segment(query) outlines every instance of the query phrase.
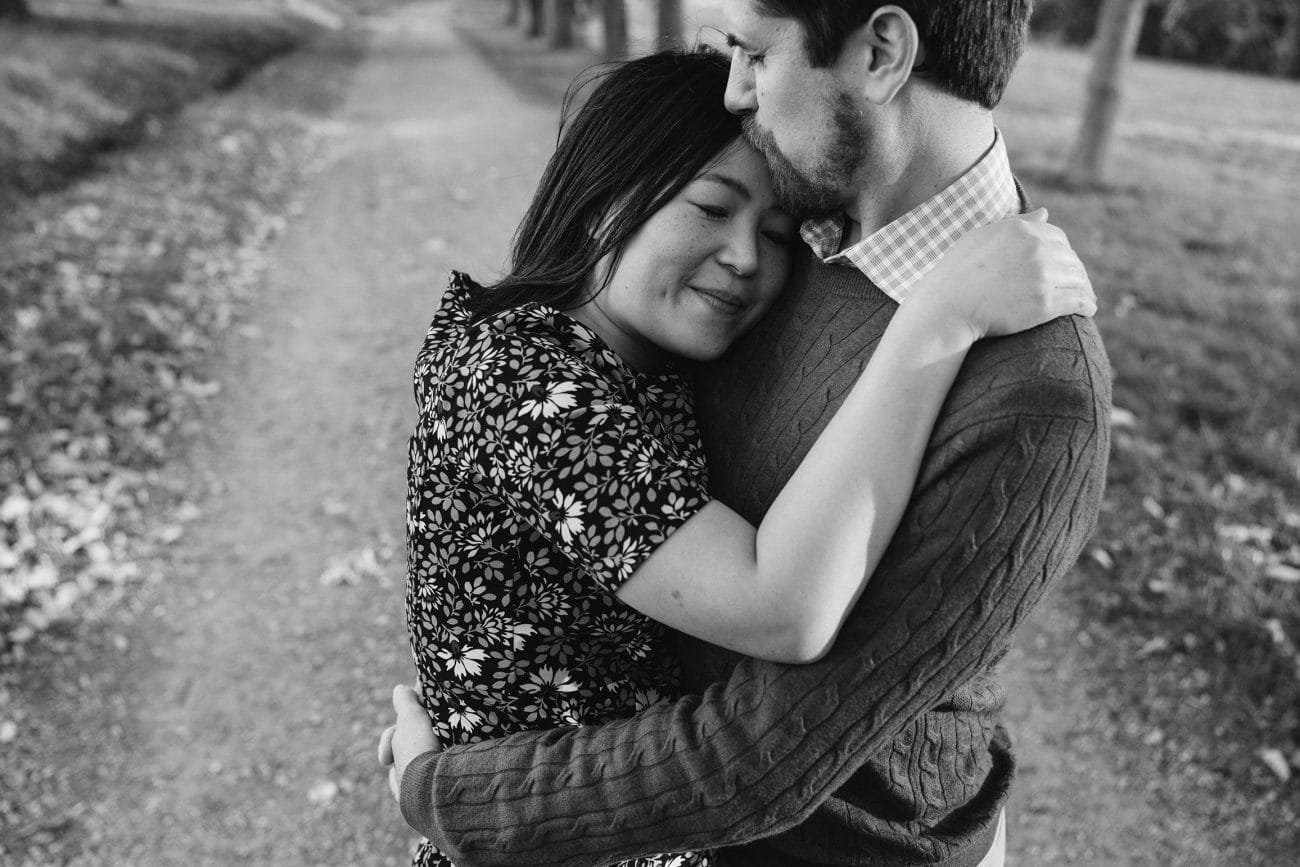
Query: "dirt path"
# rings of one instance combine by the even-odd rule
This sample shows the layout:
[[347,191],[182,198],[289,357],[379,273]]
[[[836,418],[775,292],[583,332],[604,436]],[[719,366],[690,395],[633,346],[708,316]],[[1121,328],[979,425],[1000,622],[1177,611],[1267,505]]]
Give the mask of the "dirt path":
[[[451,265],[480,273],[493,269],[553,137],[553,110],[530,108],[459,44],[444,24],[446,3],[422,1],[377,23],[370,52],[341,111],[327,168],[312,177],[299,216],[277,249],[254,322],[259,338],[221,377],[225,391],[212,408],[215,430],[192,458],[194,497],[204,512],[172,550],[164,583],[145,588],[118,628],[106,631],[94,665],[54,675],[42,700],[59,733],[32,731],[56,744],[50,760],[74,771],[67,796],[83,853],[76,863],[119,865],[406,864],[410,839],[390,803],[372,754],[376,733],[387,717],[390,684],[411,677],[402,610],[405,439],[414,421],[408,371]],[[367,548],[378,554],[381,574],[326,586],[319,578],[334,557]]]
[[[309,181],[301,214],[276,252],[256,321],[255,348],[225,371],[213,434],[193,457],[192,483],[203,514],[173,551],[165,583],[147,587],[117,629],[104,632],[96,665],[57,674],[45,688],[56,743],[49,761],[76,770],[67,797],[82,841],[77,865],[405,864],[411,842],[388,799],[372,755],[375,733],[388,717],[388,687],[411,673],[401,608],[404,440],[412,425],[409,367],[449,267],[483,273],[495,270],[554,136],[555,107],[530,105],[450,34],[447,2],[418,2],[376,24],[372,49],[341,112],[328,166]],[[1125,785],[1115,762],[1091,758],[1104,744],[1106,727],[1074,706],[1091,691],[1075,666],[1071,619],[1054,612],[1038,624],[1008,665],[1024,771],[1012,818],[1011,848],[1021,864],[1214,863],[1137,854],[1154,821],[1148,799]],[[323,584],[319,577],[335,557],[369,548],[381,568],[341,583]]]

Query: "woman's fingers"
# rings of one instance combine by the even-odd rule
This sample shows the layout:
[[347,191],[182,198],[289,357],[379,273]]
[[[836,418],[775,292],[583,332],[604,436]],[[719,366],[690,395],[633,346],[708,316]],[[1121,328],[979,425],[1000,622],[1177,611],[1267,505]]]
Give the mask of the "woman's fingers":
[[1046,208],[1039,207],[1030,211],[1011,215],[1006,219],[1019,220],[1029,222],[1047,223],[1048,219],[1048,213]]
[[1097,309],[1097,300],[1089,283],[1057,286],[1051,298],[1047,300],[1046,311],[1049,319],[1067,315],[1081,315],[1090,317],[1095,316]]
[[394,759],[392,749],[392,740],[396,729],[395,725],[386,728],[381,734],[378,747],[378,756],[381,766],[390,766],[394,763]]

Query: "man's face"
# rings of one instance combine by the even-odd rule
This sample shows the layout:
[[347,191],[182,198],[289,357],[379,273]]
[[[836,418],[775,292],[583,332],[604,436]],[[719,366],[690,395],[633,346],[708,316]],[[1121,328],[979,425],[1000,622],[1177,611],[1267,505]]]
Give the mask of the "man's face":
[[808,62],[801,25],[793,20],[760,15],[753,7],[752,0],[725,0],[724,9],[725,26],[732,53],[725,103],[729,111],[745,116],[744,125],[747,138],[766,158],[782,208],[800,217],[836,213],[854,194],[854,177],[869,145],[867,129],[846,87],[832,69],[814,68]]

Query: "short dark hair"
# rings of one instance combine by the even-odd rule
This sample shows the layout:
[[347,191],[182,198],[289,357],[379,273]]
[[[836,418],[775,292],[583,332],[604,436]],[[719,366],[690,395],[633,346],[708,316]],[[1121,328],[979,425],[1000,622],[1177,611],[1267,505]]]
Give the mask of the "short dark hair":
[[[604,67],[572,85],[565,100],[562,125],[557,145],[526,213],[515,234],[510,267],[503,279],[472,294],[468,304],[478,317],[533,301],[565,310],[585,302],[587,285],[601,259],[612,252],[615,264],[627,239],[645,222],[742,135],[741,118],[727,112],[723,100],[730,66],[726,57],[713,49],[670,50]],[[570,109],[582,90],[594,83],[589,96],[576,112]]]
[[849,0],[753,0],[761,14],[797,20],[803,28],[808,61],[815,67],[826,67],[838,60],[848,35],[866,22],[883,5],[896,5],[908,13],[916,23],[924,51],[924,60],[914,69],[914,74],[932,82],[943,91],[991,110],[998,104],[1027,38],[1032,0]]

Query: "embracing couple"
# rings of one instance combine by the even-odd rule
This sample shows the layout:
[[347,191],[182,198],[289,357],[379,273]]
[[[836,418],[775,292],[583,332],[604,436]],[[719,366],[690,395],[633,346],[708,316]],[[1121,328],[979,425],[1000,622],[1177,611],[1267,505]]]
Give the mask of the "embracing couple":
[[569,122],[516,236],[509,273],[490,286],[455,273],[416,364],[419,423],[410,444],[407,615],[420,683],[394,690],[397,724],[381,734],[379,752],[406,821],[428,838],[415,859],[421,865],[1001,865],[1005,848],[1005,804],[1016,763],[998,716],[1004,700],[995,669],[1025,618],[1075,561],[1098,515],[1108,446],[1109,369],[1091,317],[1097,308],[1086,274],[1062,233],[1029,208],[991,115],[1025,41],[1031,0],[726,0],[730,54],[667,52],[611,67]]

